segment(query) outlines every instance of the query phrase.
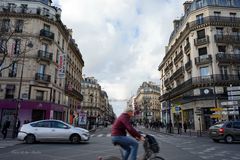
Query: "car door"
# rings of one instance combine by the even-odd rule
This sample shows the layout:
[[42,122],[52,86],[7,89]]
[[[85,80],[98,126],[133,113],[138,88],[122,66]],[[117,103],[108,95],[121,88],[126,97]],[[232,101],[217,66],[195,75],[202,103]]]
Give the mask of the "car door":
[[51,130],[52,138],[55,140],[69,140],[69,138],[71,134],[70,127],[67,125],[61,122],[57,121],[52,121],[51,124]]
[[39,121],[41,122],[37,122],[34,124],[33,131],[34,135],[36,136],[37,140],[49,139],[50,135],[49,136],[50,131],[51,127],[50,129],[51,126],[49,121]]
[[236,122],[233,122],[233,133],[237,140],[240,140],[240,121]]

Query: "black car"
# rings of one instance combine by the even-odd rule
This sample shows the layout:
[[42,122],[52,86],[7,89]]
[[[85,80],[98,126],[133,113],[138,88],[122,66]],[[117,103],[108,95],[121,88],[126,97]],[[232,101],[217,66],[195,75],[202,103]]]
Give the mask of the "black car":
[[234,141],[240,141],[240,121],[227,121],[223,122],[217,123],[209,128],[209,135],[211,139],[213,139],[214,142],[220,142],[218,141],[223,140],[228,143],[232,143]]

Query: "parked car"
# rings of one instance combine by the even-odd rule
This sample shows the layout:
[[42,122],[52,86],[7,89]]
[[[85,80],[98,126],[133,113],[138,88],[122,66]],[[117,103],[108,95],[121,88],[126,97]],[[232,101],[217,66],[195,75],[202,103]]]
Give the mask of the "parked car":
[[240,141],[240,121],[224,121],[226,122],[221,122],[214,125],[209,128],[209,135],[211,139],[215,142],[220,142],[218,141],[223,140],[228,143],[232,143],[234,141]]
[[78,143],[81,141],[89,141],[90,137],[89,131],[85,129],[77,127],[75,127],[62,121],[58,120],[54,120],[50,119],[52,120],[42,120],[29,123],[22,126],[18,134],[18,140],[20,140],[24,141],[29,144],[34,142],[37,141],[69,141],[73,143]]

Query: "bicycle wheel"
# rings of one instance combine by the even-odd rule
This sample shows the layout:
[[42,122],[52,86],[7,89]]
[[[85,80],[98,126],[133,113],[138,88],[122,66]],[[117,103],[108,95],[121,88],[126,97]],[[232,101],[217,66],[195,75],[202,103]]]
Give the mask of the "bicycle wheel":
[[155,156],[148,159],[149,160],[165,160],[165,159],[159,156]]

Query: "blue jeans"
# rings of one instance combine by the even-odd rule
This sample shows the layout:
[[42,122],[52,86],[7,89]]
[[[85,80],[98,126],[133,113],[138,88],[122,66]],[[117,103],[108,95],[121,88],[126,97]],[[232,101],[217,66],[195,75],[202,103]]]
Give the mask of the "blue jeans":
[[136,160],[137,158],[138,146],[138,142],[134,138],[127,136],[112,136],[112,140],[113,144],[115,142],[119,143],[124,151],[125,151],[123,156],[124,160],[128,160],[129,154],[130,156],[130,160]]

